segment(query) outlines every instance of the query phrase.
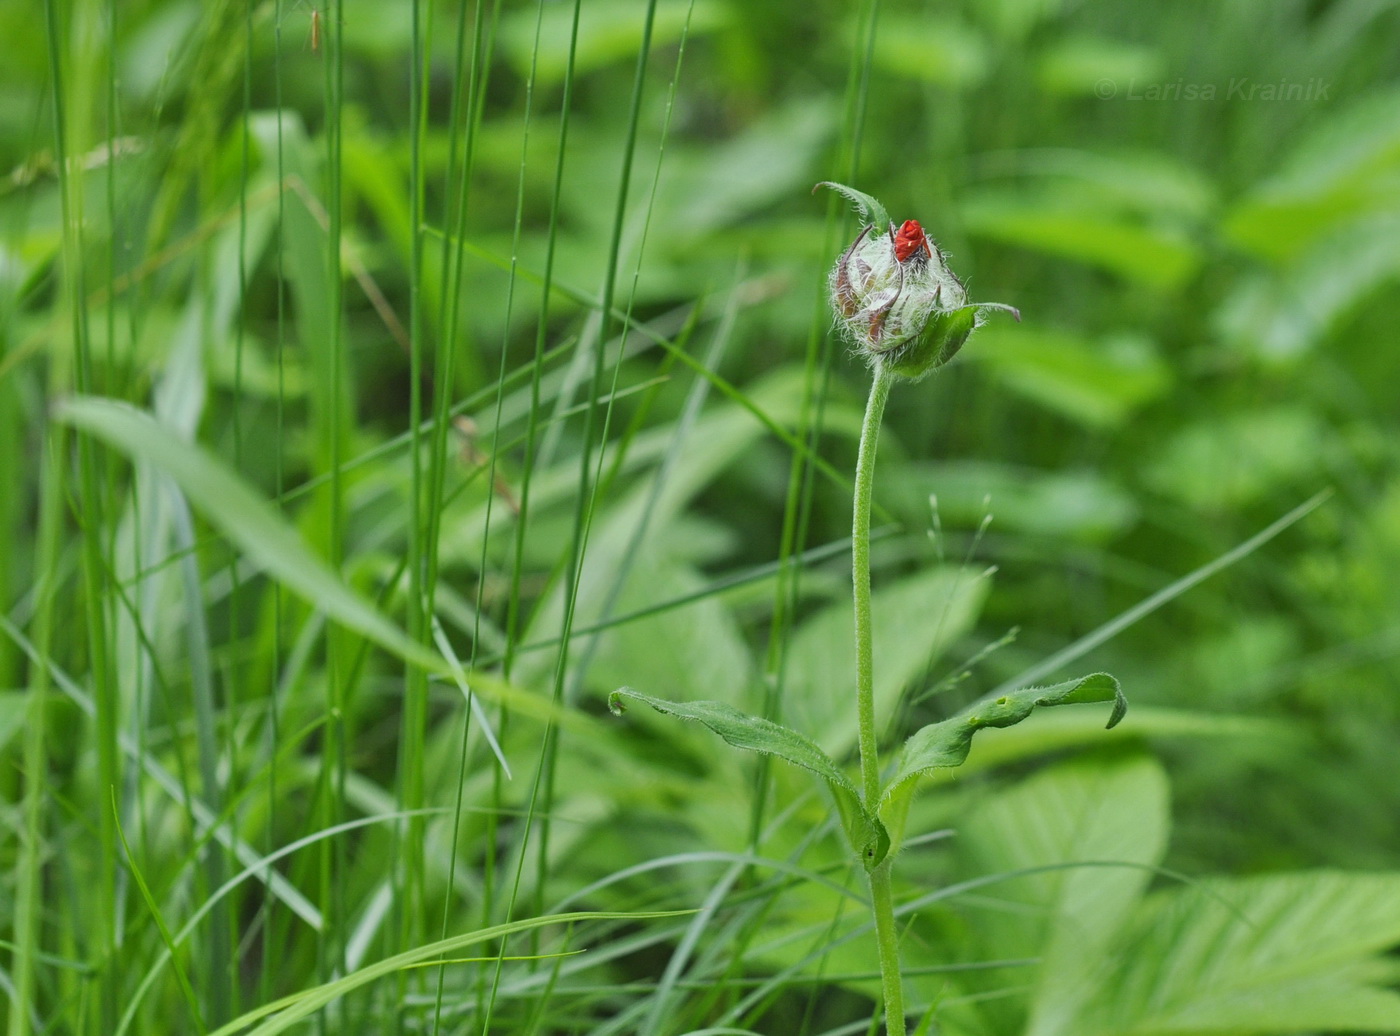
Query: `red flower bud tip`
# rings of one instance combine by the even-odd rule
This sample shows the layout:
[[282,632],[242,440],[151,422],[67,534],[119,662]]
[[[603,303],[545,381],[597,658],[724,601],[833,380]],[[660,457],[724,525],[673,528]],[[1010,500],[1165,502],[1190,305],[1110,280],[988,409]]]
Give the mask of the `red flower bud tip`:
[[920,224],[915,220],[910,219],[904,222],[894,237],[894,253],[897,260],[901,263],[906,262],[910,257],[922,252],[924,258],[929,258],[931,251],[926,242],[926,236]]

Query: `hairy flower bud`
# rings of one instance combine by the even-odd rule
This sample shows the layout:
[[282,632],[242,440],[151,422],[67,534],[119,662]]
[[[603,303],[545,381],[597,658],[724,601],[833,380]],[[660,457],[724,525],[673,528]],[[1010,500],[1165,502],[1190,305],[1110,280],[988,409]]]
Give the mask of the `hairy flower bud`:
[[839,184],[823,183],[854,201],[870,221],[833,267],[829,280],[830,295],[837,319],[856,349],[873,366],[880,365],[900,376],[916,380],[950,360],[984,319],[987,309],[1004,309],[1020,320],[1016,309],[996,303],[968,303],[965,287],[948,267],[944,255],[916,220],[906,220],[898,229],[875,199]]

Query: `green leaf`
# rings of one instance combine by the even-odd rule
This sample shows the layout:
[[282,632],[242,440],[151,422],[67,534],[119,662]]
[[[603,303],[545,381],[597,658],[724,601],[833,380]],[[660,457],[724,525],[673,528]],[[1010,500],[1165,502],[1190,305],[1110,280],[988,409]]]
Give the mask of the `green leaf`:
[[969,232],[997,241],[1092,265],[1154,289],[1168,291],[1178,288],[1195,273],[1202,260],[1201,251],[1184,230],[1167,223],[1152,222],[1129,212],[1105,211],[1091,187],[1076,185],[1075,191],[1047,192],[1040,198],[1002,192],[981,194],[965,202],[961,212]]
[[1278,364],[1298,361],[1327,341],[1359,306],[1364,313],[1368,299],[1378,308],[1387,304],[1379,290],[1400,276],[1400,213],[1385,213],[1330,231],[1293,258],[1285,270],[1243,278],[1222,306],[1215,321],[1237,351]]
[[1296,404],[1253,410],[1238,407],[1231,415],[1215,414],[1191,422],[1181,421],[1172,435],[1164,437],[1155,447],[1155,457],[1142,467],[1142,480],[1164,495],[1177,499],[1197,513],[1231,513],[1267,499],[1270,494],[1307,482],[1339,445],[1335,430],[1310,407]]
[[1301,749],[1302,735],[1300,729],[1285,722],[1251,715],[1221,714],[1135,705],[1133,726],[1106,732],[1093,716],[1074,710],[1036,713],[1013,728],[991,731],[977,739],[966,762],[959,768],[962,774],[985,771],[1053,753],[1101,743],[1120,743],[1136,739],[1250,739],[1284,751]]
[[699,722],[734,747],[777,757],[810,771],[823,779],[831,789],[853,847],[859,854],[867,869],[877,866],[889,852],[889,837],[882,823],[865,808],[855,785],[811,739],[796,731],[763,718],[748,715],[723,702],[706,700],[684,703],[655,698],[623,687],[609,695],[609,709],[618,716],[625,711],[624,699],[636,699],[661,713]]
[[[684,608],[667,609],[618,625],[602,634],[590,674],[589,684],[610,689],[623,685],[664,686],[679,699],[698,699],[718,691],[733,705],[744,708],[743,692],[754,684],[750,676],[751,661],[739,624],[727,602],[716,596],[704,596]],[[699,571],[667,555],[679,545],[657,541],[691,530],[683,519],[668,515],[652,523],[652,535],[639,545],[635,537],[636,521],[615,522],[594,537],[604,558],[607,551],[634,548],[637,559],[634,572],[647,574],[645,579],[632,579],[618,596],[613,615],[640,614],[656,603],[701,593],[707,584]],[[585,622],[598,621],[590,609],[579,608]]]
[[1207,882],[1154,894],[1142,906],[1129,937],[1118,943],[1101,973],[1094,1005],[1068,1030],[1079,1036],[1125,1036],[1170,1033],[1286,1033],[1320,1031],[1394,1032],[1400,1029],[1400,996],[1387,988],[1381,954],[1400,943],[1400,873],[1313,872]]
[[[1015,979],[1028,993],[1025,1002],[1004,1005],[1019,1017],[992,1015],[992,1030],[1031,1036],[1069,1036],[1077,1032],[1072,1022],[1081,1006],[1096,995],[1103,962],[1115,936],[1128,927],[1166,847],[1170,823],[1168,781],[1162,766],[1149,756],[1081,757],[1041,771],[1028,779],[979,803],[960,825],[956,851],[960,876],[1005,875],[991,890],[1002,908],[977,913],[971,952],[979,960],[1039,959],[1034,970],[1020,969]],[[1008,972],[993,972],[971,985],[970,994],[1005,987]]]
[[895,76],[955,89],[975,86],[984,79],[991,64],[986,40],[981,31],[954,17],[940,17],[932,12],[921,11],[905,14],[882,12],[871,58],[876,65]]
[[1139,45],[1100,35],[1076,34],[1048,43],[1037,64],[1036,77],[1042,89],[1051,94],[1067,96],[1096,97],[1106,81],[1126,92],[1131,85],[1160,79],[1165,72],[1165,58],[1160,47]]
[[1072,332],[1000,322],[979,332],[971,356],[974,361],[989,365],[1013,390],[1087,427],[1104,429],[1120,426],[1139,408],[1165,392],[1171,385],[1172,371],[1149,340],[1124,336],[1095,341]]
[[887,490],[910,521],[928,519],[930,497],[934,495],[943,527],[976,527],[990,510],[999,529],[1091,543],[1105,541],[1127,530],[1139,517],[1137,502],[1129,492],[1094,469],[1042,469],[981,461],[913,462],[900,465],[898,481]]
[[[693,253],[697,238],[715,244],[705,236],[721,227],[734,226],[789,197],[799,185],[806,182],[812,166],[835,133],[833,112],[823,100],[796,100],[778,107],[729,140],[674,147],[677,161],[670,162],[658,196],[657,210],[667,212],[667,234],[656,244],[670,255]],[[686,290],[693,288],[693,281],[686,281]]]
[[1343,227],[1382,218],[1396,210],[1395,182],[1400,172],[1400,126],[1395,117],[1400,91],[1392,88],[1366,96],[1342,111],[1331,113],[1279,163],[1275,172],[1256,186],[1232,211],[1221,228],[1229,242],[1266,260],[1283,263],[1302,257],[1325,237]]
[[886,788],[880,809],[896,799],[902,788],[934,769],[958,767],[967,757],[973,736],[983,728],[1013,726],[1028,717],[1035,707],[1110,701],[1114,705],[1106,728],[1113,728],[1126,714],[1127,703],[1117,679],[1107,673],[1098,673],[1045,688],[1025,688],[976,703],[950,719],[924,727],[907,740],[899,770]]
[[865,220],[881,230],[888,226],[890,222],[888,214],[883,205],[876,199],[851,187],[831,181],[819,182],[813,189],[814,193],[817,188],[826,187],[836,191],[856,205]]
[[120,401],[90,397],[75,397],[62,402],[55,408],[55,418],[94,435],[133,459],[147,462],[171,478],[213,526],[241,549],[249,559],[332,618],[408,661],[435,672],[448,668],[437,655],[408,636],[345,583],[310,548],[278,512],[212,453],[183,440],[148,414]]

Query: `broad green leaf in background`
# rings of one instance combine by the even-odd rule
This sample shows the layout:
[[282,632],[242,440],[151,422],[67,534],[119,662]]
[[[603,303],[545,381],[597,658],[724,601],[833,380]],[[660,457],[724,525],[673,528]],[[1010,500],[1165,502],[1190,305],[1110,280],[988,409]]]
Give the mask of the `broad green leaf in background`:
[[[885,71],[907,78],[944,87],[961,88],[976,86],[986,75],[989,64],[985,37],[978,29],[954,17],[940,16],[927,11],[912,15],[891,11],[881,15],[872,55],[874,62]],[[851,22],[850,36],[853,41],[857,38],[856,22]]]
[[836,128],[835,117],[829,106],[814,99],[787,104],[758,120],[743,133],[720,144],[681,146],[669,148],[668,173],[656,202],[658,211],[665,214],[665,232],[649,245],[649,256],[653,250],[690,252],[702,235],[738,222],[797,194],[810,184],[810,172]]
[[1215,322],[1231,345],[1247,355],[1276,364],[1295,362],[1322,346],[1344,316],[1383,285],[1400,278],[1400,211],[1337,229],[1297,256],[1285,269],[1243,278],[1217,314]]
[[878,866],[889,850],[889,838],[879,820],[865,810],[854,782],[810,739],[799,732],[765,719],[748,715],[722,702],[714,701],[675,702],[656,698],[623,687],[609,695],[609,708],[619,716],[625,709],[624,698],[637,700],[664,714],[702,723],[729,744],[740,749],[771,755],[808,770],[824,780],[832,792],[852,843],[867,868]]
[[991,172],[999,171],[1029,178],[1050,192],[1050,197],[1083,202],[1092,196],[1099,208],[1148,218],[1196,224],[1207,218],[1217,206],[1217,189],[1210,178],[1177,157],[1159,151],[1131,149],[1089,150],[1081,148],[1038,148],[987,157],[981,164]]
[[1126,926],[1166,847],[1169,822],[1168,780],[1159,763],[1149,757],[1136,755],[1110,761],[1083,759],[1052,767],[978,804],[960,828],[957,849],[963,872],[970,876],[1005,874],[1009,878],[985,890],[1001,908],[974,910],[976,953],[987,959],[1040,959],[1030,974],[1024,969],[987,976],[988,988],[995,988],[1009,977],[1028,992],[988,1013],[996,1032],[1043,1036],[1084,1036],[1073,1024],[1080,1004],[1097,993],[1099,974],[1115,935]]
[[[627,622],[605,632],[589,675],[590,686],[613,688],[626,681],[646,686],[667,686],[668,692],[687,700],[708,695],[742,706],[751,681],[749,651],[737,621],[724,601],[711,595],[676,608]],[[693,567],[668,559],[663,552],[664,544],[646,544],[634,569],[637,573],[619,599],[611,615],[625,615],[665,600],[699,592],[707,583]]]
[[[593,625],[612,596],[618,571],[626,563],[631,573],[625,588],[609,609],[609,618],[658,604],[700,585],[693,565],[685,563],[682,518],[696,496],[733,469],[770,433],[743,407],[725,401],[700,414],[654,500],[650,500],[652,469],[669,451],[675,432],[673,424],[639,433],[632,441],[623,470],[643,476],[615,503],[598,512],[581,572],[575,619],[576,629]],[[666,677],[665,682],[678,697],[721,697],[738,706],[750,685],[748,652],[734,619],[722,602],[711,598],[607,634],[599,652],[602,669],[589,675],[594,688],[639,681],[651,670],[650,686],[659,686],[669,663],[686,669],[681,682]],[[531,494],[534,536],[526,546],[538,550],[539,564],[553,564],[560,539],[538,517],[558,501],[568,500],[576,481],[576,461],[570,460],[536,474]],[[786,367],[757,380],[744,391],[771,421],[786,425],[800,413],[802,389],[799,371]],[[477,564],[481,546],[473,541],[485,528],[484,505],[463,501],[460,507],[449,505],[444,517],[444,556],[465,564]],[[564,620],[565,586],[555,585],[530,618],[531,640],[553,636]],[[554,662],[547,652],[524,654],[513,676],[527,685]],[[860,420],[847,408],[833,403],[829,425],[842,430]],[[646,506],[652,506],[643,541],[637,540]],[[645,645],[648,630],[664,639]],[[496,527],[511,516],[492,515]],[[607,673],[622,677],[604,685]],[[626,647],[646,648],[629,656]],[[707,677],[719,682],[701,687]],[[603,463],[615,462],[610,452]]]
[[1138,520],[1139,508],[1132,495],[1097,471],[1084,469],[1062,471],[1037,469],[979,461],[952,461],[944,463],[908,462],[899,467],[898,476],[887,492],[898,492],[901,509],[913,521],[927,521],[933,497],[942,528],[976,528],[988,514],[993,516],[996,529],[1091,543],[1102,542],[1129,529]]
[[1197,510],[1225,511],[1255,502],[1268,493],[1293,483],[1304,484],[1304,479],[1325,468],[1324,459],[1332,445],[1330,432],[1313,411],[1291,406],[1258,411],[1238,411],[1225,417],[1209,416],[1193,424],[1181,426],[1177,433],[1161,445],[1156,458],[1144,469],[1145,480],[1155,488]]
[[1400,213],[1400,92],[1393,87],[1360,100],[1341,113],[1319,122],[1315,131],[1299,143],[1278,171],[1260,184],[1236,206],[1225,223],[1224,233],[1231,243],[1269,261],[1282,263],[1297,257],[1331,231],[1355,221]]
[[979,19],[1008,41],[1019,41],[1031,33],[1037,26],[1053,24],[1066,6],[1065,0],[987,0],[974,8]]
[[1138,336],[1122,336],[1095,342],[1074,333],[1000,321],[982,330],[970,355],[977,362],[985,364],[1018,393],[1052,409],[1075,422],[1096,430],[1120,426],[1133,412],[1171,387],[1172,369],[1161,359],[1152,343]]
[[[1037,64],[1037,78],[1042,89],[1048,93],[1060,95],[1094,97],[1105,103],[1116,103],[1132,89],[1140,89],[1144,83],[1160,80],[1164,70],[1164,56],[1159,48],[1098,35],[1066,35],[1049,43]],[[1115,92],[1107,97],[1103,95],[1105,80]]]
[[[931,568],[884,587],[877,585],[872,602],[874,638],[874,691],[877,728],[887,725],[904,690],[923,676],[933,659],[971,627],[987,591],[988,581],[972,572],[946,568]],[[811,732],[813,738],[831,757],[842,758],[856,746],[854,679],[855,661],[852,607],[848,599],[823,609],[803,624],[789,643],[784,717],[800,729]]]
[[1180,287],[1200,267],[1200,250],[1182,231],[1103,210],[1101,198],[1087,187],[1071,195],[1064,192],[1045,192],[1041,198],[1028,198],[1025,192],[986,192],[968,199],[960,211],[969,232],[986,238],[1091,265],[1152,288],[1165,291]]
[[197,445],[183,441],[148,414],[124,403],[95,397],[74,397],[57,405],[54,417],[98,438],[134,459],[145,460],[171,478],[208,520],[256,564],[305,598],[309,604],[410,662],[434,671],[447,671],[447,665],[437,655],[411,639],[348,586],[312,552],[293,528],[262,498],[220,460]]
[[1073,1036],[1138,1036],[1195,1033],[1267,1034],[1330,1031],[1393,1033],[1400,1030],[1400,994],[1387,987],[1393,979],[1393,960],[1383,955],[1400,942],[1400,874],[1318,871],[1238,879],[1216,879],[1156,893],[1144,903],[1127,935],[1104,962],[1097,995],[1077,1022]]

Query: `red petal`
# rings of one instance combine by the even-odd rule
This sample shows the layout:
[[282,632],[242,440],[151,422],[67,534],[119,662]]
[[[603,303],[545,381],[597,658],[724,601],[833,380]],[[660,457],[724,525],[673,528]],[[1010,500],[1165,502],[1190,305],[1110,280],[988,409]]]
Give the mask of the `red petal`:
[[906,261],[922,249],[927,256],[926,237],[920,224],[914,220],[906,220],[895,235],[894,242],[894,251],[896,259],[902,263]]

